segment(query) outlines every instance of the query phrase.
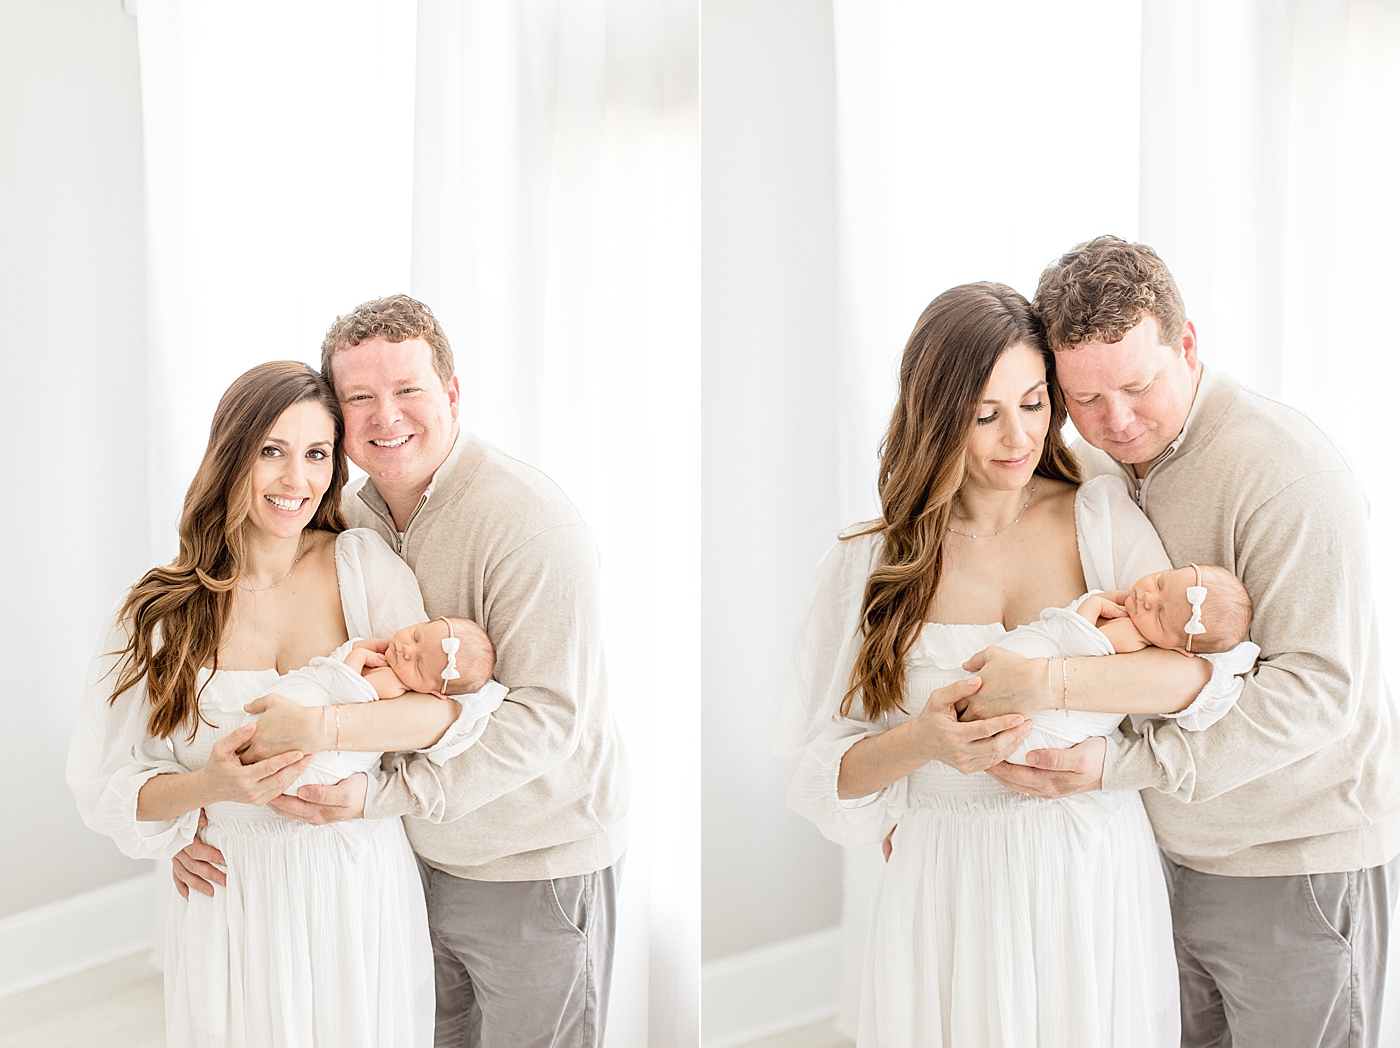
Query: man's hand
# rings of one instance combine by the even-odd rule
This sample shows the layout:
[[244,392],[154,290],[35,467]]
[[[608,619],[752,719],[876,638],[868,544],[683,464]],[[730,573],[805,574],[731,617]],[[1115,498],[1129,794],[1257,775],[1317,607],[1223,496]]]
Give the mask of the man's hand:
[[965,721],[982,720],[1009,714],[1018,714],[1027,718],[1051,706],[1050,695],[1046,682],[1046,668],[1044,659],[1029,659],[994,645],[979,652],[962,664],[965,670],[979,675],[982,681],[980,689],[957,704],[959,719]]
[[238,753],[243,764],[254,763],[274,755],[294,750],[311,755],[327,749],[326,724],[323,707],[306,707],[277,694],[269,694],[243,706],[246,712],[260,715],[253,737]]
[[1024,794],[1052,799],[1101,789],[1106,752],[1106,739],[1098,735],[1067,749],[1041,749],[1029,751],[1026,758],[1032,768],[1004,762],[988,769],[988,774],[1008,788]]
[[[219,850],[197,839],[172,858],[172,875],[177,890],[183,899],[188,900],[190,888],[211,897],[214,893],[214,884],[226,887],[227,875],[218,867],[226,865],[224,858]],[[201,809],[198,826],[202,830],[208,823],[207,816]]]
[[330,786],[309,785],[299,788],[297,797],[283,796],[269,802],[268,806],[284,816],[313,825],[322,825],[335,822],[363,818],[367,787],[367,774],[362,772],[350,776]]

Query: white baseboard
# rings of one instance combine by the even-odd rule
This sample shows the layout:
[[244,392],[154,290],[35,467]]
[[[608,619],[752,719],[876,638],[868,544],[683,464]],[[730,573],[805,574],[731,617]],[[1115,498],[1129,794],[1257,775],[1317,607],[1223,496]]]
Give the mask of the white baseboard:
[[748,1043],[836,1017],[840,999],[841,959],[841,929],[834,927],[709,962],[702,966],[702,1048],[737,1048]]
[[152,943],[155,874],[144,874],[0,919],[0,1000],[148,949]]

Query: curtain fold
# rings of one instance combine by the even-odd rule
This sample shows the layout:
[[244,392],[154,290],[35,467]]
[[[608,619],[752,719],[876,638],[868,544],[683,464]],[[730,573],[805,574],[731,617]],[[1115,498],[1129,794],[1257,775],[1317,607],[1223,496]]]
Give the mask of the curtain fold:
[[268,359],[301,359],[319,366],[319,342],[334,318],[364,300],[407,287],[410,263],[412,156],[404,147],[413,121],[414,7],[412,0],[256,0],[236,5],[187,4],[173,0],[143,0],[137,21],[141,71],[145,170],[152,563],[166,563],[176,551],[176,527],[185,490],[201,458],[217,398],[237,374]]
[[606,638],[613,706],[628,748],[635,787],[607,1043],[618,1046],[696,1044],[698,1023],[699,453],[697,8],[694,3],[647,0],[525,0],[516,4],[419,0],[412,293],[432,305],[452,338],[463,388],[463,424],[506,452],[542,468],[574,501],[598,538],[604,569]]

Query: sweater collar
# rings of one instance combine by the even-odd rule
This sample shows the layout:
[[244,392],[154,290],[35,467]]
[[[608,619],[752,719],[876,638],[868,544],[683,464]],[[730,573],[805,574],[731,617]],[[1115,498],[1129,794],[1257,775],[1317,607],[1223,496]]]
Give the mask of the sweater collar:
[[1193,403],[1181,432],[1173,443],[1172,448],[1184,454],[1193,450],[1207,440],[1238,395],[1242,388],[1238,382],[1227,374],[1202,367],[1202,375]]
[[[445,500],[458,493],[467,483],[485,456],[488,445],[477,436],[459,428],[459,432],[448,455],[434,473],[421,497],[414,515],[427,509],[436,495],[439,502]],[[372,478],[367,476],[365,482],[357,493],[360,500],[381,516],[392,521],[392,515],[386,502],[376,487]]]

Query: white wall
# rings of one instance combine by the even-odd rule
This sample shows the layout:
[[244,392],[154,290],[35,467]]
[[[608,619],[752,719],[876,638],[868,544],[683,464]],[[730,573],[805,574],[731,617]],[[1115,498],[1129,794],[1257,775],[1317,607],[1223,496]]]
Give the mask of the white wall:
[[799,609],[811,570],[840,527],[837,506],[836,388],[835,91],[831,5],[803,0],[706,0],[702,24],[702,415],[702,550],[703,956],[706,961],[831,926],[840,921],[840,851],[787,808],[769,739]]
[[0,708],[6,740],[0,772],[0,917],[143,873],[151,866],[123,858],[112,843],[83,827],[62,775],[70,728],[99,621],[123,589],[149,566],[146,473],[141,111],[135,25],[116,0],[0,0],[0,317],[0,380],[7,448],[0,460],[0,486],[8,502],[0,527],[0,631],[6,658]]

